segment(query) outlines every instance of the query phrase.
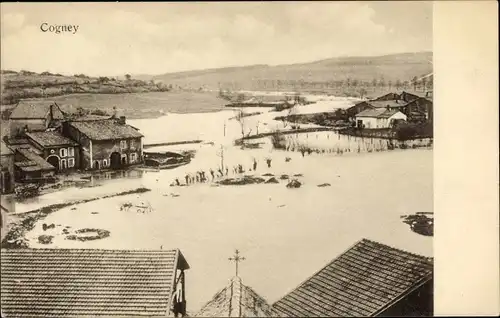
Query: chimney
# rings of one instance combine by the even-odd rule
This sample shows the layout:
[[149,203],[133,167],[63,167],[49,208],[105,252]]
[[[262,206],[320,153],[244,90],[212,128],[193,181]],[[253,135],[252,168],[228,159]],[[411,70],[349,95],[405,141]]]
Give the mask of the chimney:
[[54,113],[53,109],[54,105],[52,104],[50,104],[49,108],[50,118],[52,121],[54,117]]
[[120,116],[118,120],[118,124],[123,125],[127,124],[126,123],[126,117],[124,116]]
[[390,106],[388,104],[386,107],[387,110],[390,110]]

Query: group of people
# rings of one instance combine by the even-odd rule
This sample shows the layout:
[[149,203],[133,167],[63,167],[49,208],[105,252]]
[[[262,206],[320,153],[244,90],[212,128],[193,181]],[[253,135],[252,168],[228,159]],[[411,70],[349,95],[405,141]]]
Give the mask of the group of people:
[[[227,165],[223,170],[221,167],[215,170],[211,169],[208,170],[208,173],[202,170],[195,172],[194,174],[190,173],[185,174],[184,179],[184,185],[188,185],[198,183],[204,183],[210,181],[214,181],[219,178],[228,177],[230,171]],[[246,171],[242,164],[239,164],[232,167],[231,173],[235,175],[240,175],[246,172]],[[256,159],[253,159],[253,162],[251,166],[247,171],[257,171],[258,163]],[[172,185],[181,186],[182,184],[178,177],[176,178]],[[266,163],[268,168],[271,168],[272,159],[266,157]]]

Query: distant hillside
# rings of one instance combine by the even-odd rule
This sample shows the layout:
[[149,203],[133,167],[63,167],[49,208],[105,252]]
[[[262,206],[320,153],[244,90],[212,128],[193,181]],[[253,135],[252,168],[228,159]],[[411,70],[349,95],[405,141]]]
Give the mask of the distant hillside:
[[28,71],[22,71],[18,72],[6,70],[1,70],[1,100],[0,104],[4,105],[15,104],[21,99],[60,96],[78,93],[109,94],[132,93],[145,92],[168,91],[169,87],[165,84],[131,78],[123,80],[105,77],[89,77],[83,74],[77,74],[73,76],[66,76],[59,74],[54,74],[47,72],[40,73],[40,74]]
[[262,65],[257,65],[241,67],[233,67],[205,70],[171,73],[153,76],[141,75],[141,79],[153,79],[177,86],[194,88],[201,87],[216,89],[220,87],[231,89],[292,89],[318,87],[322,84],[326,87],[335,83],[350,81],[367,85],[375,82],[382,82],[382,86],[391,83],[410,81],[415,77],[420,78],[432,72],[432,52],[419,52],[417,53],[407,53],[370,57],[343,57],[327,59],[306,63],[274,66]]

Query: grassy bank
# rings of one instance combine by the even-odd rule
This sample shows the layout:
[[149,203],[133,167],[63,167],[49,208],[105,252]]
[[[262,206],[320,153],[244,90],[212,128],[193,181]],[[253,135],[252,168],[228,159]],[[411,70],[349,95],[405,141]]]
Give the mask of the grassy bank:
[[129,76],[125,81],[110,77],[90,77],[83,74],[77,74],[69,76],[47,72],[38,73],[26,71],[14,72],[16,71],[2,71],[1,77],[2,87],[2,92],[0,101],[2,105],[17,103],[20,99],[50,97],[79,93],[108,94],[136,93],[145,92],[161,92],[168,91],[172,88],[162,83],[157,83],[153,81],[145,81],[133,79]]
[[33,229],[35,225],[39,220],[43,219],[48,215],[59,210],[70,206],[113,197],[142,193],[150,191],[148,188],[138,188],[133,190],[118,193],[89,199],[68,202],[50,205],[45,207],[24,213],[23,212],[24,217],[21,218],[18,223],[11,227],[9,231],[3,239],[1,243],[1,248],[28,248],[27,242],[23,240],[25,233]]

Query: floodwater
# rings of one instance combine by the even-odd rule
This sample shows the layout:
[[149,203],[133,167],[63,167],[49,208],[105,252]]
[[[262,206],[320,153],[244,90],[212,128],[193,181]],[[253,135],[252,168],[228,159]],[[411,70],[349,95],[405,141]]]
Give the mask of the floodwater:
[[[159,249],[179,248],[191,266],[186,279],[188,310],[194,313],[234,276],[234,265],[228,259],[237,247],[246,259],[240,265],[240,275],[244,284],[251,286],[271,303],[283,296],[362,238],[370,239],[422,255],[432,256],[432,238],[414,233],[407,224],[403,223],[400,216],[422,211],[433,211],[432,166],[432,149],[410,149],[342,156],[331,154],[314,154],[303,157],[297,152],[274,151],[267,142],[259,149],[243,150],[231,146],[231,139],[240,134],[237,123],[228,124],[232,111],[225,111],[218,116],[214,113],[206,114],[176,115],[175,119],[183,135],[177,131],[176,138],[215,140],[215,145],[199,144],[164,147],[159,149],[180,150],[195,149],[197,153],[191,164],[170,170],[144,171],[133,178],[96,180],[96,187],[65,189],[19,205],[17,211],[26,211],[45,205],[121,192],[140,187],[151,188],[151,192],[99,200],[62,209],[49,215],[26,235],[32,247],[68,248]],[[170,187],[176,177],[182,182],[185,174],[219,167],[223,158],[231,173],[233,165],[241,164],[248,170],[254,159],[258,161],[257,174],[303,174],[298,179],[304,184],[299,189],[287,189],[286,183],[237,186],[215,186],[208,184],[196,184],[186,187]],[[110,231],[111,235],[105,239],[85,242],[66,240],[61,230],[67,225],[71,231],[83,228],[96,228]],[[173,120],[169,115],[149,122],[140,119],[133,124],[146,134],[147,142],[159,142],[161,133],[153,129],[153,122],[159,127],[170,127],[165,123]],[[206,119],[208,128],[184,126],[178,116],[197,116],[196,120]],[[53,244],[41,245],[37,239],[40,234],[54,235]],[[56,228],[43,232],[42,223],[56,224]],[[272,158],[271,169],[265,165],[265,158]],[[131,209],[119,209],[126,203],[133,205]],[[226,137],[220,130],[226,121]],[[316,187],[323,183],[330,183],[331,187]],[[148,206],[152,209],[145,212],[140,206]],[[163,132],[168,137],[170,128]]]

